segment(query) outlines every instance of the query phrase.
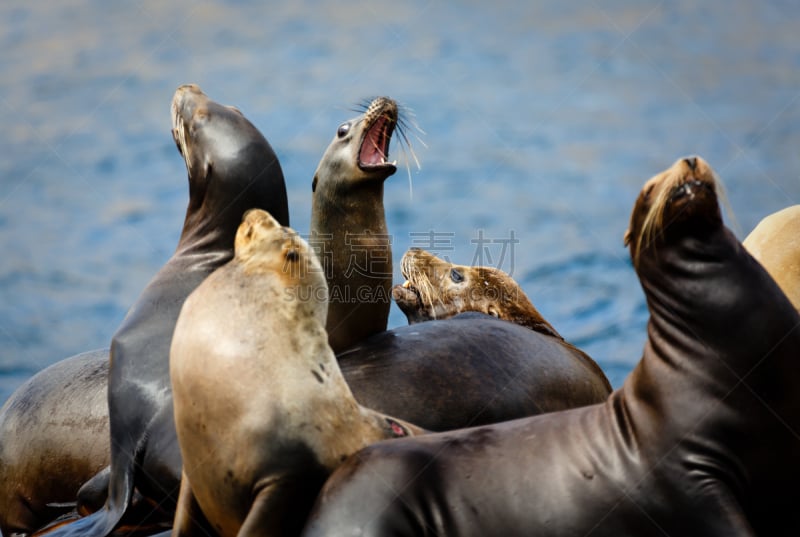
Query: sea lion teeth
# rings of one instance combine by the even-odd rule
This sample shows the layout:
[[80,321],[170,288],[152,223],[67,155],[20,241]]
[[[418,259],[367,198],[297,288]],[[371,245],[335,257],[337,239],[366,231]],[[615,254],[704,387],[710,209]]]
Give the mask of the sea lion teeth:
[[[408,280],[402,286],[414,290],[417,296],[413,300],[406,295],[393,293],[394,300],[406,316],[409,324],[436,319],[445,319],[469,311],[482,312],[532,329],[539,332],[559,338],[564,339],[539,312],[514,279],[503,271],[493,267],[468,266],[456,265],[420,248],[410,248],[401,259],[401,271]],[[414,288],[411,279],[425,289],[424,300],[421,293]],[[460,278],[457,282],[452,280],[454,270]]]
[[[362,340],[386,329],[391,305],[392,268],[391,247],[383,203],[383,182],[396,171],[396,167],[387,162],[387,154],[398,116],[398,104],[388,97],[378,97],[371,102],[365,114],[346,123],[351,126],[347,136],[340,136],[338,130],[322,157],[314,175],[311,218],[311,229],[314,249],[331,254],[321,257],[331,295],[328,308],[327,327],[332,347],[338,354]],[[360,266],[369,267],[368,271],[353,271],[354,254],[358,256]],[[359,244],[350,242],[367,235],[375,238]]]

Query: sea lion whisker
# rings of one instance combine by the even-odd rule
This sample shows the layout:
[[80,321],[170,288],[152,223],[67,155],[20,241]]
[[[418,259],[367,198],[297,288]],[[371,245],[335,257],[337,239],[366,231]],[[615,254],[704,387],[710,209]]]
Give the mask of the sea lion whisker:
[[363,114],[367,112],[369,108],[372,103],[377,97],[367,97],[356,103],[347,109],[352,112]]
[[[413,199],[413,183],[410,169],[412,164],[410,162],[412,158],[419,173],[421,169],[421,164],[415,152],[410,139],[406,131],[412,128],[420,133],[424,133],[415,122],[410,124],[404,119],[403,112],[413,114],[409,108],[403,108],[398,111],[397,131],[400,149],[404,157],[405,165],[407,172],[409,187],[409,193],[410,199]],[[424,147],[428,148],[418,135],[416,137]]]

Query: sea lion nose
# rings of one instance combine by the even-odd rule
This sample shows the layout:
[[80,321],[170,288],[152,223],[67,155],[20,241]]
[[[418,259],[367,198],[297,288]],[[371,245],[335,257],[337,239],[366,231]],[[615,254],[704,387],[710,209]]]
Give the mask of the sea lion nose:
[[697,165],[697,157],[693,156],[691,157],[684,158],[684,161],[689,167],[693,172],[696,169]]
[[184,84],[180,86],[179,86],[178,90],[181,91],[185,91],[195,93],[202,93],[202,91],[198,85],[193,83],[189,83],[191,84]]

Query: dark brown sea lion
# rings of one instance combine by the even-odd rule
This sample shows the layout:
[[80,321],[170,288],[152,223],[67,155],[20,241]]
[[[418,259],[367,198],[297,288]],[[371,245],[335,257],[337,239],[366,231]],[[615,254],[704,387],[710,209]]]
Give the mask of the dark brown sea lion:
[[611,393],[611,387],[601,368],[586,354],[561,339],[477,312],[466,312],[452,318],[398,327],[371,337],[337,356],[342,371],[356,398],[365,406],[409,421],[429,430],[441,431],[501,421],[601,402]]
[[[350,454],[374,442],[421,432],[412,426],[360,406],[351,393],[329,345],[325,324],[327,313],[327,285],[319,262],[304,240],[289,227],[283,227],[263,210],[251,210],[246,214],[237,234],[234,259],[213,273],[186,299],[175,328],[170,355],[170,366],[176,425],[184,466],[173,536],[206,535],[209,529],[223,537],[254,535],[285,537],[298,534],[326,476]],[[220,390],[220,378],[236,387]]]
[[724,226],[717,201],[714,173],[700,158],[685,158],[646,184],[634,207],[627,240],[651,313],[642,361],[606,403],[483,427],[374,444],[351,457],[328,479],[303,535],[410,535],[660,536],[800,536],[795,495],[789,494],[800,478],[800,369],[796,366],[800,339],[800,317],[771,277]]
[[195,84],[178,87],[172,102],[173,135],[188,169],[190,197],[183,230],[175,253],[148,284],[112,338],[108,387],[108,400],[111,436],[111,457],[107,500],[101,510],[49,533],[60,536],[98,536],[110,534],[130,504],[135,486],[141,494],[166,510],[173,509],[177,498],[181,472],[181,459],[175,430],[169,374],[169,350],[173,329],[184,300],[209,274],[232,258],[235,232],[245,211],[251,208],[266,209],[286,226],[289,220],[285,185],[278,160],[266,139],[238,110],[212,101]]
[[395,101],[387,97],[380,97],[373,100],[362,115],[340,125],[334,138],[321,158],[312,183],[312,209],[309,241],[321,259],[328,283],[330,299],[327,326],[331,347],[338,353],[374,334],[386,330],[391,303],[392,265],[391,240],[387,230],[383,202],[384,180],[396,171],[395,164],[387,161],[391,137],[398,122],[398,107]]
[[781,210],[762,219],[759,223],[744,240],[743,244],[753,257],[758,260],[775,280],[796,308],[800,310],[800,205],[795,205]]
[[445,319],[466,311],[476,311],[518,324],[543,333],[563,339],[557,331],[547,322],[513,278],[502,270],[492,267],[455,265],[420,248],[410,248],[402,258],[401,271],[406,280],[403,284],[394,286],[392,290],[392,297],[407,317],[409,324],[438,319]]

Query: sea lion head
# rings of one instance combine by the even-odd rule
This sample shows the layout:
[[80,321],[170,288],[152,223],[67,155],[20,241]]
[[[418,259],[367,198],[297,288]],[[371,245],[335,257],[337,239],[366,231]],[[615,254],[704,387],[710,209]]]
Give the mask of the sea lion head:
[[268,275],[276,279],[274,286],[287,298],[300,305],[308,304],[323,326],[326,320],[328,292],[323,270],[316,256],[305,240],[295,231],[287,226],[283,226],[267,212],[260,209],[251,209],[246,212],[238,229],[235,240],[235,261],[239,263],[246,275]]
[[402,285],[396,285],[392,290],[392,297],[407,317],[409,324],[436,319],[445,319],[463,312],[479,312],[522,325],[541,332],[561,338],[555,330],[539,313],[513,278],[502,270],[492,267],[455,265],[420,248],[409,248],[401,262],[401,271],[406,280]]
[[282,170],[273,149],[261,133],[236,107],[223,105],[211,100],[195,83],[178,87],[171,102],[173,139],[185,162],[190,182],[190,212],[201,207],[210,215],[229,214],[233,223],[232,230],[236,229],[245,210],[256,207],[269,211],[278,221],[288,225],[288,207]]
[[378,97],[371,101],[362,115],[341,124],[321,160],[312,184],[312,191],[316,191],[320,180],[334,180],[337,184],[325,186],[334,189],[354,187],[365,180],[382,181],[396,172],[396,163],[388,161],[389,147],[392,135],[398,122],[398,104],[388,97]]
[[625,234],[624,243],[629,247],[634,265],[638,266],[640,258],[644,250],[666,242],[686,226],[690,226],[696,231],[721,225],[722,221],[718,197],[723,192],[718,178],[710,166],[700,157],[692,156],[677,160],[670,168],[653,177],[646,182],[637,199],[632,213],[629,227]]

